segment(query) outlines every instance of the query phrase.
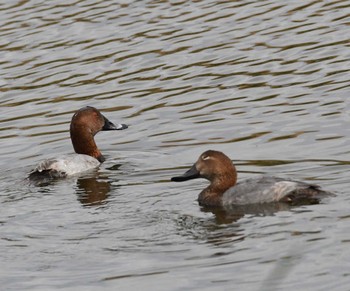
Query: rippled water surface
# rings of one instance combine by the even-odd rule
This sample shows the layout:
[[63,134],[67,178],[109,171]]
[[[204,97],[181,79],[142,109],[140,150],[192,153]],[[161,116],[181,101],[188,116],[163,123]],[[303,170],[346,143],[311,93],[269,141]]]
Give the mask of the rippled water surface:
[[[2,1],[0,5],[0,154],[0,229],[0,282],[2,290],[258,290],[348,290],[350,282],[350,200],[349,196],[350,92],[350,2],[345,0],[331,1],[164,1],[55,1],[28,0],[24,1]],[[317,205],[275,209],[260,209],[242,214],[208,211],[199,207],[195,198],[207,182],[199,180],[179,184],[170,182],[171,177],[182,173],[207,149],[222,150],[236,163],[240,180],[267,173],[319,184],[338,195]],[[30,186],[23,180],[32,168],[43,159],[73,151],[69,137],[69,123],[73,112],[86,105],[98,107],[112,122],[124,122],[131,126],[125,131],[99,133],[95,139],[107,160],[97,171],[39,187]]]

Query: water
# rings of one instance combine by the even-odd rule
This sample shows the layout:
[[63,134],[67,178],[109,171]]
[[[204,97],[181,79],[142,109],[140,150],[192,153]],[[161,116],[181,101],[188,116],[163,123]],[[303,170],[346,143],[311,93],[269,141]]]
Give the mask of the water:
[[[0,69],[1,209],[0,214],[1,290],[192,290],[296,290],[348,290],[350,270],[348,186],[350,133],[349,129],[349,19],[350,5],[347,1],[120,1],[3,1],[0,5]],[[317,183],[338,195],[315,205],[261,211],[239,215],[207,211],[199,207],[195,197],[208,182],[198,180],[180,184],[170,182],[170,177],[183,173],[206,149],[221,150],[234,160],[241,180],[261,173],[274,174]],[[31,187],[22,180],[37,163],[47,157],[72,152],[68,129],[73,111],[87,105],[98,107],[111,121],[130,124],[129,129],[119,132],[102,132],[95,137],[107,160],[98,171],[41,187]]]

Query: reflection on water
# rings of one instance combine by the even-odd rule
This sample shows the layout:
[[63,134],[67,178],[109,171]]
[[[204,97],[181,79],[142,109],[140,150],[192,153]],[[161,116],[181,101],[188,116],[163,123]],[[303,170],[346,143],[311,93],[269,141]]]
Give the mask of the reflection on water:
[[[49,175],[44,175],[40,174],[35,177],[31,176],[26,179],[26,184],[33,187],[37,187],[38,191],[53,189],[52,187],[56,184],[68,181],[70,183],[76,180],[76,194],[81,204],[85,206],[94,206],[103,204],[107,202],[106,200],[111,190],[111,182],[108,176],[101,174],[95,169],[93,170],[87,171],[71,177],[54,178]],[[121,166],[119,165],[110,168],[118,169]]]
[[77,187],[76,192],[79,201],[85,206],[91,206],[100,205],[107,202],[106,200],[111,189],[110,183],[107,177],[95,177],[91,178],[78,178],[76,186]]
[[[302,1],[151,1],[32,0],[28,1],[1,1],[0,6],[0,139],[1,143],[0,176],[0,245],[1,257],[0,284],[5,290],[81,290],[94,288],[100,290],[163,290],[166,285],[170,290],[229,289],[259,290],[277,288],[285,290],[310,289],[344,290],[349,284],[348,262],[350,237],[348,184],[350,131],[349,66],[349,1]],[[239,180],[261,174],[276,175],[319,184],[325,189],[336,192],[337,196],[317,205],[289,207],[285,205],[256,206],[243,209],[202,209],[195,199],[203,186],[199,183],[175,185],[168,180],[179,171],[175,167],[187,168],[200,153],[209,149],[221,150],[239,163]],[[69,123],[72,113],[86,105],[95,106],[115,121],[124,120],[130,127],[125,135],[97,135],[97,143],[107,158],[95,174],[57,181],[40,187],[29,187],[20,183],[37,163],[48,157],[73,152],[69,136]]]
[[[98,172],[94,171],[87,175],[84,173],[77,179],[76,186],[76,194],[80,203],[86,206],[92,206],[101,205],[107,203],[107,199],[112,188],[110,179],[107,174],[102,174]],[[118,163],[108,167],[108,171],[118,171],[121,166],[122,165]],[[114,183],[118,183],[118,180],[115,180]],[[117,186],[112,189],[117,190]]]
[[274,215],[277,211],[287,211],[293,208],[293,205],[285,203],[263,203],[259,204],[237,205],[231,205],[224,208],[214,207],[201,207],[201,211],[206,213],[210,212],[214,214],[217,224],[226,224],[238,221],[238,220],[246,215],[261,217],[266,216],[270,216]]

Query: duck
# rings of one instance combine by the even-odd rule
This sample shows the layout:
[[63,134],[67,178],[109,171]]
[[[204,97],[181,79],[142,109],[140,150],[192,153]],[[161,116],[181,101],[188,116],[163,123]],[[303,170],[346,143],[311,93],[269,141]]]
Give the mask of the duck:
[[287,203],[292,205],[307,204],[315,204],[319,202],[321,198],[334,195],[333,193],[323,190],[320,186],[299,181],[271,176],[261,176],[247,179],[237,183],[237,172],[235,166],[229,157],[222,152],[213,150],[208,150],[201,154],[193,166],[181,176],[172,177],[170,181],[179,182],[186,181],[191,179],[202,178],[209,180],[211,184],[201,191],[198,197],[199,204],[203,206],[235,206],[269,203]]
[[41,162],[33,169],[29,175],[29,180],[36,181],[40,180],[42,178],[63,178],[70,176],[96,168],[105,161],[105,158],[100,151],[95,143],[94,136],[100,131],[123,130],[129,127],[125,124],[118,124],[116,125],[110,121],[97,109],[90,106],[86,106],[76,111],[71,119],[70,128],[70,137],[75,153],[72,155],[67,155],[55,158],[50,158]]

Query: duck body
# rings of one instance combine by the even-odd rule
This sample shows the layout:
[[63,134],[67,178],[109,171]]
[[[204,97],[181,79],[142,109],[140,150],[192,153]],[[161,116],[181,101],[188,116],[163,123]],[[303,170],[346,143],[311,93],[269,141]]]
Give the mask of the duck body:
[[222,205],[240,205],[264,203],[283,202],[295,204],[307,200],[310,202],[317,202],[317,197],[320,198],[327,192],[321,190],[319,186],[298,181],[290,180],[284,178],[269,176],[262,176],[260,177],[247,179],[238,183],[224,192],[222,198]]
[[81,154],[74,154],[62,156],[57,158],[47,159],[39,163],[30,175],[32,176],[45,175],[49,176],[53,178],[62,178],[70,176],[96,168],[101,164],[97,159],[87,155]]
[[124,124],[120,124],[116,125],[111,122],[94,107],[88,106],[80,109],[73,115],[70,126],[70,137],[76,154],[47,159],[38,164],[38,165],[29,175],[29,179],[37,181],[42,177],[46,179],[49,178],[62,178],[90,170],[98,167],[105,159],[98,148],[93,137],[100,131],[120,130],[128,128],[128,126]]
[[172,180],[178,182],[198,178],[204,178],[210,181],[210,185],[199,194],[198,199],[200,205],[209,206],[219,206],[242,205],[281,202],[292,204],[313,203],[318,203],[319,199],[333,194],[323,190],[317,185],[271,176],[263,176],[256,178],[251,178],[237,183],[237,173],[235,167],[232,162],[226,155],[221,152],[210,150],[202,154],[192,168],[181,176],[173,177]]

